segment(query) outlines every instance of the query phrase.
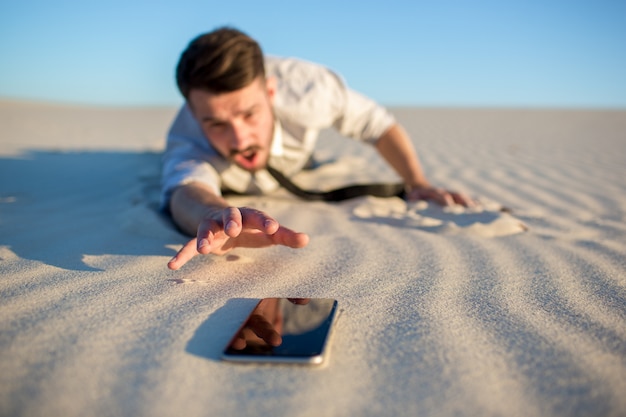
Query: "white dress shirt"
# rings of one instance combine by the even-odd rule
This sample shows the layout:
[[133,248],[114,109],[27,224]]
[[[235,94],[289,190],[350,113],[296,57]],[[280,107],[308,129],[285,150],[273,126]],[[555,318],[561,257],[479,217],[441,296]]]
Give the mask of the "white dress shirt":
[[[373,144],[396,122],[390,112],[370,99],[348,88],[340,76],[320,65],[292,58],[265,57],[266,77],[276,77],[277,88],[274,100],[275,126],[269,164],[289,177],[300,171],[312,155],[320,131],[331,127],[337,129],[342,135]],[[177,186],[196,181],[209,185],[218,196],[223,190],[247,194],[261,194],[276,190],[280,186],[265,169],[254,173],[247,172],[223,157],[213,148],[190,111],[186,103],[180,110],[168,133],[166,149],[163,158],[163,170],[161,203],[163,208],[167,208],[171,193]]]

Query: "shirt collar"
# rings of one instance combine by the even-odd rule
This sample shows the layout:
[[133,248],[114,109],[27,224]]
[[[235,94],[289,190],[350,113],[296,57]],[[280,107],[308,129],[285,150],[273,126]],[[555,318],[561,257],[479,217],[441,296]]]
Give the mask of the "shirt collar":
[[275,119],[273,137],[270,152],[270,156],[280,157],[284,155],[283,140],[283,134],[282,127],[279,121]]

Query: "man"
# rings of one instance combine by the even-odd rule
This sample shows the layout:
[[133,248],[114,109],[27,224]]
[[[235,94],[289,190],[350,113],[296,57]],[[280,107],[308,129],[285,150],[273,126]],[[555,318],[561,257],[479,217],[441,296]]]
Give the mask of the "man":
[[162,204],[182,230],[195,238],[188,242],[168,264],[170,269],[178,269],[197,254],[223,254],[235,247],[262,247],[279,244],[294,248],[306,247],[309,237],[285,227],[266,213],[248,207],[231,207],[221,194],[223,190],[254,194],[260,194],[277,189],[279,185],[266,170],[268,164],[288,177],[300,171],[311,157],[319,131],[332,126],[343,134],[373,145],[404,180],[409,200],[429,199],[444,205],[457,204],[469,205],[472,201],[463,195],[432,187],[425,177],[409,137],[388,111],[367,98],[347,88],[339,76],[319,65],[297,60],[265,57],[256,41],[236,29],[221,28],[193,39],[181,56],[177,69],[177,84],[186,101],[170,130],[164,159]]

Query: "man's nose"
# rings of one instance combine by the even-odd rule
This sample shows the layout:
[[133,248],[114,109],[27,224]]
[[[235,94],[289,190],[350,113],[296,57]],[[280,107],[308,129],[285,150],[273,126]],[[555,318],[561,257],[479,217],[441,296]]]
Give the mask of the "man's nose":
[[243,150],[250,146],[250,132],[249,128],[242,123],[233,123],[232,128],[231,147],[236,150]]

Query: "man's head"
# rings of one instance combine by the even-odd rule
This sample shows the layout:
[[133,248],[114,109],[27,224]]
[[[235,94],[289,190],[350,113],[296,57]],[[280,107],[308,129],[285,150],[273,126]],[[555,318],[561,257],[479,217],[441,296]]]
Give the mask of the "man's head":
[[241,31],[225,27],[199,36],[192,40],[181,56],[176,71],[177,84],[183,96],[188,100],[190,91],[194,89],[204,90],[216,94],[235,91],[247,86],[258,77],[265,78],[265,70],[262,50],[256,41]]
[[240,31],[230,28],[221,28],[212,32],[198,36],[188,46],[182,54],[178,64],[176,74],[178,86],[211,144],[224,156],[231,159],[240,166],[249,171],[255,171],[264,167],[267,162],[273,134],[274,119],[272,105],[275,88],[274,79],[266,79],[262,50],[256,41]]

